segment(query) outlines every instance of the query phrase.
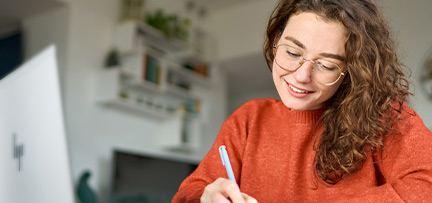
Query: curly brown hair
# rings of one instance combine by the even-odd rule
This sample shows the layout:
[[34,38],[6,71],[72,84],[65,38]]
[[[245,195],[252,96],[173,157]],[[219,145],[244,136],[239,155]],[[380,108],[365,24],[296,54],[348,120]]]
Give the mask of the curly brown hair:
[[354,173],[360,169],[365,159],[374,152],[383,148],[383,140],[385,136],[391,129],[392,124],[397,121],[408,96],[412,94],[409,91],[409,83],[403,71],[404,67],[397,56],[395,43],[390,35],[390,30],[385,19],[374,3],[369,0],[280,0],[270,17],[267,28],[264,49],[264,55],[268,66],[271,71],[274,57],[273,47],[279,39],[290,16],[300,12],[312,12],[326,20],[342,23],[350,35],[345,45],[346,59],[346,65],[348,74],[334,96],[327,101],[327,107],[321,118],[325,129],[313,145],[316,152],[314,164],[316,175],[327,184],[335,184],[345,176]]

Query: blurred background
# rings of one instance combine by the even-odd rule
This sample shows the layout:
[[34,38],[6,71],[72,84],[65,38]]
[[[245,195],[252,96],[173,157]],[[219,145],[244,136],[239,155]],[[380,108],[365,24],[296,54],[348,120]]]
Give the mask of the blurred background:
[[[278,97],[262,53],[266,22],[277,0],[92,0],[0,0],[0,78],[50,44],[56,44],[61,84],[73,181],[77,183],[83,173],[88,171],[92,174],[89,184],[101,202],[107,202],[129,192],[129,202],[145,202],[132,197],[145,189],[156,188],[150,177],[141,176],[143,171],[161,176],[178,173],[176,177],[168,178],[176,182],[160,184],[161,188],[172,188],[167,195],[171,195],[183,178],[196,166],[212,145],[222,123],[235,109],[248,100],[255,98]],[[432,28],[430,24],[432,17],[432,1],[420,0],[413,2],[401,0],[381,0],[377,2],[388,18],[399,47],[400,58],[411,71],[412,91],[415,95],[408,103],[421,115],[427,127],[432,128]],[[156,203],[158,197],[146,197]],[[160,202],[170,201],[166,198],[159,197]],[[148,181],[148,186],[138,185]]]

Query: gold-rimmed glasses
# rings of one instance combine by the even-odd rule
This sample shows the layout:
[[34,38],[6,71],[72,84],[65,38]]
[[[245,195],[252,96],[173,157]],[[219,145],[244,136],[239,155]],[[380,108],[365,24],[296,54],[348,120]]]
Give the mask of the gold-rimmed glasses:
[[313,60],[308,59],[303,57],[303,52],[297,48],[290,45],[285,44],[281,44],[274,46],[275,52],[275,63],[282,69],[286,71],[293,72],[297,70],[306,60],[312,63],[311,70],[311,75],[314,80],[324,85],[332,85],[336,83],[345,74],[339,65],[331,61],[323,59]]

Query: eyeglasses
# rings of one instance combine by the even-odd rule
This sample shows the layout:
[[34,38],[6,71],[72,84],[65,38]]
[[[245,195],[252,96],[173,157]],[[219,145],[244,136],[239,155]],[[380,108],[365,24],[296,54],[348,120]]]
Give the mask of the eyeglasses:
[[312,78],[316,81],[324,85],[332,85],[336,83],[341,77],[345,75],[340,66],[333,62],[323,59],[315,60],[311,60],[303,57],[303,52],[296,48],[292,46],[285,44],[281,44],[273,47],[275,50],[275,61],[278,66],[282,69],[286,71],[293,72],[297,70],[306,61],[312,62],[311,72]]

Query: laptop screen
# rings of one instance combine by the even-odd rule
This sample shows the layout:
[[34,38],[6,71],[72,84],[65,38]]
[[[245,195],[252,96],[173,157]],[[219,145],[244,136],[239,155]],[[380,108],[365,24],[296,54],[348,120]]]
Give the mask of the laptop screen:
[[8,75],[0,81],[0,181],[0,202],[19,203],[36,202],[55,202],[70,203],[74,202],[73,187],[69,164],[59,83],[55,52],[55,46],[50,46]]

